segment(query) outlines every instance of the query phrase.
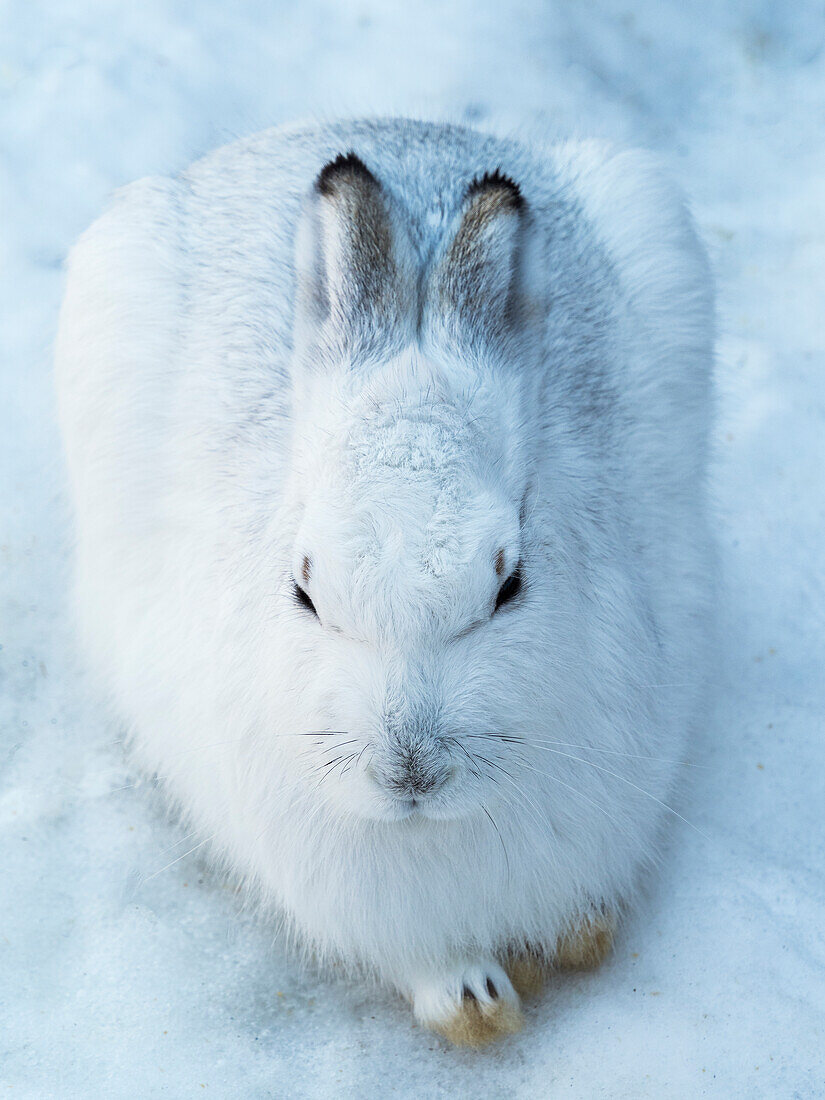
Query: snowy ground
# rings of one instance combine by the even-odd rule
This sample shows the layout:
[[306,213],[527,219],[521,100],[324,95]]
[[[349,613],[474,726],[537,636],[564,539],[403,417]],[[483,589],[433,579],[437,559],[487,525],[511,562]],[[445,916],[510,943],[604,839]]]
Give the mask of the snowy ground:
[[[0,9],[0,371],[0,1091],[24,1098],[262,1097],[811,1097],[825,1095],[825,877],[823,873],[825,600],[823,558],[825,438],[825,14],[822,3],[599,2],[306,0],[300,5],[245,1],[7,0]],[[720,307],[718,459],[714,476],[725,587],[718,706],[695,757],[705,764],[685,812],[704,835],[679,826],[670,858],[646,908],[623,933],[612,961],[597,975],[565,978],[529,1009],[526,1031],[490,1053],[459,1053],[413,1027],[407,1009],[386,997],[301,973],[191,856],[151,877],[188,847],[135,782],[112,729],[85,694],[73,662],[71,632],[64,610],[67,569],[66,505],[49,374],[64,252],[117,185],[150,172],[173,171],[214,144],[261,126],[318,113],[401,110],[438,115],[446,108],[472,122],[608,135],[658,148],[691,196],[719,278]]]

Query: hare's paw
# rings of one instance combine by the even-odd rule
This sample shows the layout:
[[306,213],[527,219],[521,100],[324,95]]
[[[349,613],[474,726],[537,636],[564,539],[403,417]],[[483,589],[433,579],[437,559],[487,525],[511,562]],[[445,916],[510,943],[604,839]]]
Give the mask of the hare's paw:
[[595,969],[604,961],[612,947],[616,924],[615,919],[609,912],[595,911],[583,917],[558,939],[555,957],[556,965],[563,969],[576,970]]
[[485,960],[460,965],[437,976],[423,979],[414,986],[412,993],[414,1014],[421,1024],[439,1033],[455,1044],[478,1047],[519,1030],[523,1022],[519,999],[507,974],[495,961]]
[[512,950],[508,955],[504,964],[508,975],[514,988],[521,997],[532,997],[539,994],[555,968],[554,959],[542,950],[526,946],[520,950]]

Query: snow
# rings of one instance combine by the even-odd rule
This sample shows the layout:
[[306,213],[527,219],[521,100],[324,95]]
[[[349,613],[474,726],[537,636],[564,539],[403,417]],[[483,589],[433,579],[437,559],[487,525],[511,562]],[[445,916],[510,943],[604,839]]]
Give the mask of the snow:
[[[825,468],[825,11],[821,2],[553,2],[312,0],[296,5],[249,1],[6,0],[0,25],[1,281],[0,542],[0,1084],[4,1095],[35,1098],[234,1097],[806,1097],[825,1095],[825,867],[823,862],[825,626],[822,475]],[[50,371],[63,256],[115,186],[148,173],[173,171],[215,144],[265,125],[318,114],[402,111],[433,116],[447,111],[480,125],[604,135],[656,148],[690,195],[719,279],[719,419],[713,480],[722,571],[722,646],[713,719],[697,747],[693,788],[683,811],[696,829],[677,823],[663,871],[600,973],[562,978],[528,1008],[528,1027],[514,1039],[481,1054],[458,1051],[413,1027],[408,1009],[382,993],[304,972],[204,868],[121,755],[120,734],[83,686],[65,608],[70,536]]]

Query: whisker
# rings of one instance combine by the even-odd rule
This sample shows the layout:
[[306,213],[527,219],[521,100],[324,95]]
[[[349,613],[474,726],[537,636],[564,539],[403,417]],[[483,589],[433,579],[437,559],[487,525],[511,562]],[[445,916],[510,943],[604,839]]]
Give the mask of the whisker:
[[147,876],[141,878],[140,883],[142,885],[147,882],[156,877],[176,864],[176,863],[190,855],[200,847],[214,839],[217,833],[213,833],[185,852],[159,870]]
[[465,736],[508,742],[528,746],[542,747],[549,746],[558,746],[576,749],[580,751],[590,751],[672,765],[676,765],[704,769],[708,766],[686,761],[632,753],[586,745],[570,743],[542,738],[534,738],[508,734],[469,734]]
[[323,769],[321,775],[314,789],[317,790],[320,786],[324,779],[328,778],[337,765],[341,764],[342,761],[351,761],[357,754],[354,752],[350,754],[343,754],[331,760],[324,762],[319,766]]
[[[342,769],[341,774],[341,778],[347,774],[348,770],[352,767],[352,763],[360,753],[352,753],[344,767]],[[361,751],[363,752],[363,748]]]
[[321,763],[320,767],[324,769],[324,773],[326,774],[326,769],[342,760],[346,754],[343,754],[338,756]]
[[355,743],[361,739],[358,738],[352,738],[346,741],[337,743],[334,750],[336,750],[350,744]]
[[195,829],[163,849],[161,849],[158,855],[163,855],[189,840],[199,833],[200,829]]
[[[349,744],[356,743],[360,738],[352,738],[346,741],[337,743],[334,747],[327,748],[325,751],[332,751],[334,752],[343,747]],[[305,750],[301,753],[301,757],[305,757],[313,755],[313,749],[309,749]]]
[[504,773],[505,777],[509,779],[517,797],[519,797],[530,813],[535,823],[542,829],[548,824],[552,829],[552,823],[546,814],[542,814],[535,800],[531,799],[524,790],[508,773]]
[[[546,814],[541,812],[536,802],[530,798],[512,774],[501,765],[477,754],[470,754],[461,741],[455,738],[449,738],[463,750],[468,757],[478,778],[482,777],[474,762],[476,758],[483,761],[490,767],[494,767],[509,779],[512,786],[532,812],[536,821],[539,825],[552,824]],[[558,777],[520,761],[520,766],[552,779],[587,801],[602,812],[614,826],[621,828],[620,823],[602,806]],[[495,780],[488,772],[488,778]]]
[[[668,804],[625,777],[592,761],[553,749],[549,751],[578,762],[586,764],[629,785],[674,815],[695,831],[707,841],[710,842],[710,837]],[[546,773],[552,778],[557,778],[550,773]]]
[[502,849],[504,855],[507,874],[507,883],[509,884],[511,877],[511,871],[509,857],[500,831],[496,823],[489,812],[486,806],[482,805],[481,809],[489,819],[499,839]]
[[302,731],[295,733],[278,733],[276,737],[305,736],[339,736],[351,731],[337,730],[316,730],[314,731]]
[[[196,744],[171,754],[167,759],[177,759],[188,754],[241,743],[248,738],[240,737],[206,744]],[[136,789],[148,782],[161,782],[173,777],[171,772],[165,775],[155,775],[145,778],[138,778],[135,782],[122,785],[111,789],[108,794],[118,793],[125,790]],[[275,735],[276,739],[291,737],[330,737],[339,736],[350,731],[336,730],[320,730],[318,731],[304,731],[297,733],[280,733]],[[126,738],[110,742],[112,744],[126,744]],[[341,744],[347,744],[352,742],[344,742]]]
[[[343,758],[343,762],[341,774],[343,775],[345,767],[354,759],[357,754],[355,751]],[[332,773],[335,769],[334,765],[330,770],[325,773],[325,777]]]
[[457,745],[465,754],[468,758],[471,766],[477,778],[481,778],[481,773],[476,764],[474,757],[461,742],[460,740],[454,737],[450,737],[449,740]]
[[559,777],[551,773],[520,761],[520,766],[552,780],[558,783],[578,796],[583,799],[602,812],[613,825],[617,825],[617,821],[602,805],[591,798]]

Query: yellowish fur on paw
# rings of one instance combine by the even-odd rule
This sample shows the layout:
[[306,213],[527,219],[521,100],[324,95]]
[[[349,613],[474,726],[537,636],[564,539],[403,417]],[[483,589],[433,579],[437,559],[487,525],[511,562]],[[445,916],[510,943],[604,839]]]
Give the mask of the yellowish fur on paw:
[[520,996],[529,997],[538,995],[544,986],[552,967],[552,962],[542,955],[528,949],[521,953],[509,955],[504,965],[513,986]]
[[608,955],[612,947],[616,923],[611,913],[595,912],[586,916],[566,933],[558,938],[555,960],[557,967],[569,970],[587,970],[597,968]]
[[523,1024],[523,1017],[519,1005],[511,1001],[498,1000],[490,1004],[482,1004],[473,998],[464,997],[459,1009],[445,1021],[432,1022],[429,1026],[453,1044],[475,1048],[481,1047],[519,1031]]

